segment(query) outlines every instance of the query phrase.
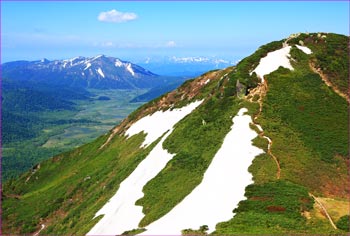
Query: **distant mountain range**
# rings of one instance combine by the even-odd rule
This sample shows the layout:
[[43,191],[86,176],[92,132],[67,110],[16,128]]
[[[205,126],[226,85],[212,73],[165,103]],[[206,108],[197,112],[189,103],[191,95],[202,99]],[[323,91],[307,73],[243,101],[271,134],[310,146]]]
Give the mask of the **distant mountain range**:
[[143,60],[137,61],[137,64],[154,72],[159,74],[177,76],[194,77],[204,73],[207,71],[215,69],[222,69],[236,64],[240,60],[236,57],[235,60],[229,60],[216,57],[197,57],[199,56],[191,57],[183,57],[171,56],[169,57],[149,57]]
[[53,85],[62,85],[76,87],[103,89],[122,89],[149,88],[158,86],[164,83],[164,78],[130,62],[121,60],[120,59],[103,55],[99,55],[94,57],[77,57],[65,60],[55,60],[51,61],[44,59],[37,61],[17,61],[5,63],[2,66],[3,77],[14,80],[22,80],[40,82],[46,82]]

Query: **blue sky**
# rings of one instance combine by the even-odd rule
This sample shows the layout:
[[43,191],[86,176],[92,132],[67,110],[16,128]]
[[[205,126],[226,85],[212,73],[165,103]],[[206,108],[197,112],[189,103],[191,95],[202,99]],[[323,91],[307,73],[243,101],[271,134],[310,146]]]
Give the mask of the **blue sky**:
[[341,2],[275,2],[240,2],[236,1],[208,2],[189,2],[179,1],[163,2],[159,1],[147,2],[97,2],[91,1],[65,2],[27,2],[1,1],[1,62],[16,60],[34,60],[43,58],[54,59],[63,59],[78,56],[93,56],[99,54],[104,54],[128,60],[136,60],[150,56],[215,56],[227,59],[244,57],[255,51],[259,46],[274,40],[279,40],[297,32],[331,32],[349,35],[349,3],[345,1]]

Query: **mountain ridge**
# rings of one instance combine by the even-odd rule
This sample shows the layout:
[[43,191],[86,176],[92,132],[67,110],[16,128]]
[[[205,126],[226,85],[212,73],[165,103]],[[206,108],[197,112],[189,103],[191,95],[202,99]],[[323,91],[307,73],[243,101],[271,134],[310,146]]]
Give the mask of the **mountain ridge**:
[[[37,168],[6,184],[4,194],[4,227],[7,232],[67,233],[86,234],[108,215],[94,217],[97,212],[104,207],[126,184],[125,180],[145,164],[156,148],[174,155],[156,175],[141,187],[143,195],[129,208],[130,212],[142,208],[143,219],[129,224],[125,233],[112,228],[114,234],[147,234],[152,226],[175,213],[176,207],[186,201],[202,182],[204,176],[211,167],[215,156],[224,144],[225,137],[239,122],[233,122],[241,108],[246,108],[245,115],[253,119],[246,126],[256,133],[256,137],[240,144],[245,145],[251,144],[265,152],[254,157],[246,173],[251,174],[253,183],[247,186],[240,186],[238,181],[231,178],[224,182],[216,182],[215,186],[225,185],[226,189],[237,188],[244,191],[237,201],[238,207],[231,207],[232,217],[209,222],[208,218],[192,224],[197,219],[211,216],[206,203],[195,209],[188,208],[189,214],[195,214],[187,223],[178,227],[176,233],[188,234],[297,233],[343,233],[347,230],[342,222],[347,219],[344,211],[333,208],[329,198],[343,210],[350,206],[346,199],[350,191],[346,185],[349,175],[347,171],[349,152],[348,148],[347,101],[324,83],[319,75],[313,72],[309,65],[311,60],[330,76],[332,81],[340,90],[346,89],[348,70],[339,72],[338,68],[348,64],[348,37],[334,34],[300,34],[262,46],[253,54],[242,60],[237,66],[206,73],[194,79],[187,81],[174,91],[167,93],[140,107],[112,130],[91,143],[55,157],[40,164],[40,169]],[[202,102],[178,122],[156,136],[148,146],[142,146],[150,132],[144,126],[132,135],[124,135],[138,123],[159,115],[176,114],[197,101]],[[280,64],[280,60],[269,61],[268,65],[272,68],[262,73],[255,69],[274,54],[291,64]],[[331,225],[320,207],[320,201],[334,220],[336,228]],[[112,210],[126,206],[122,200],[108,209]],[[334,64],[325,71],[321,64],[326,62]],[[307,47],[312,53],[308,54],[299,47]],[[230,157],[240,159],[244,154],[237,154]],[[211,193],[217,193],[212,189],[205,189]],[[144,179],[142,173],[138,179]],[[200,196],[205,199],[206,194]]]
[[19,80],[42,81],[54,84],[63,84],[69,86],[79,86],[84,88],[111,89],[120,88],[124,89],[141,88],[149,88],[161,84],[165,79],[133,63],[116,58],[103,55],[99,55],[94,57],[79,57],[63,60],[56,60],[50,61],[45,59],[34,61],[19,61],[9,62],[2,64],[3,77],[11,79]]
[[137,63],[145,68],[147,68],[159,74],[176,76],[195,77],[199,76],[207,71],[214,69],[223,69],[227,67],[235,65],[239,61],[238,59],[234,61],[220,58],[220,57],[194,56],[188,56],[184,57],[176,56],[169,56],[167,57],[149,57],[144,60],[138,60]]

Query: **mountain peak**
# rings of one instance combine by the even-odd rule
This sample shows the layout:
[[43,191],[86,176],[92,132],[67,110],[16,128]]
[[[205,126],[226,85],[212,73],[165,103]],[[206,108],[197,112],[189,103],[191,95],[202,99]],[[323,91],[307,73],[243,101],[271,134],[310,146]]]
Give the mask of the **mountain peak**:
[[25,80],[44,80],[48,78],[52,78],[52,82],[65,83],[69,86],[80,86],[94,88],[121,88],[125,89],[129,88],[150,88],[160,84],[164,81],[157,75],[137,65],[130,62],[121,60],[121,59],[100,54],[92,57],[86,57],[80,56],[68,59],[50,61],[46,59],[32,62],[11,62],[3,64],[3,74],[10,78]]
[[89,59],[93,61],[94,60],[100,59],[107,58],[104,54],[101,54],[97,55],[93,57],[89,58]]
[[42,63],[49,63],[51,61],[45,58],[44,58],[39,61]]

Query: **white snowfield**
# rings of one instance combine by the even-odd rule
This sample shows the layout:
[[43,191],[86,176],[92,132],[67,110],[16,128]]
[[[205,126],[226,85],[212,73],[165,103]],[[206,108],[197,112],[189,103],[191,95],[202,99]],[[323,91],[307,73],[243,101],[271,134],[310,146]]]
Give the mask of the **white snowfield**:
[[83,69],[85,70],[89,68],[90,66],[91,68],[91,63],[87,62],[89,63],[86,63],[86,67]]
[[167,131],[171,129],[173,126],[187,115],[191,113],[195,108],[201,104],[203,100],[191,103],[184,107],[177,109],[162,111],[158,111],[150,115],[144,117],[136,122],[127,130],[125,134],[130,137],[131,136],[139,133],[143,131],[147,134],[142,146],[145,147],[149,145],[156,140]]
[[135,73],[132,67],[132,64],[130,63],[124,63],[118,59],[116,59],[115,64],[116,67],[123,67],[133,76],[135,76]]
[[181,235],[181,230],[190,228],[197,229],[203,225],[208,225],[210,232],[214,231],[217,223],[231,219],[235,215],[232,212],[237,206],[240,201],[245,199],[244,195],[246,186],[253,183],[251,174],[248,172],[248,168],[251,164],[254,157],[262,153],[262,150],[252,145],[252,140],[257,136],[256,132],[250,129],[249,125],[252,121],[250,116],[243,113],[248,110],[243,107],[233,119],[233,124],[228,134],[227,134],[221,147],[214,157],[210,165],[204,175],[202,182],[181,202],[176,206],[166,215],[146,227],[146,231],[139,235]]
[[[259,64],[250,74],[252,74],[254,71],[261,80],[263,84],[264,82],[264,76],[276,70],[281,66],[288,69],[293,70],[294,70],[290,63],[289,56],[290,58],[290,52],[291,46],[287,46],[275,51],[271,52],[268,53],[265,57],[261,58]],[[297,48],[307,54],[311,54],[312,52],[309,48],[304,46],[296,45]]]
[[99,58],[104,56],[105,55],[102,54],[98,55],[91,59],[91,61],[93,61]]
[[120,67],[124,64],[118,59],[116,59],[115,64],[116,67]]
[[141,206],[136,206],[134,202],[143,197],[143,187],[160,172],[174,155],[169,153],[163,149],[163,142],[171,133],[175,124],[195,109],[203,101],[196,101],[180,109],[168,110],[164,112],[160,111],[145,117],[132,125],[127,132],[130,135],[136,134],[142,132],[147,132],[147,138],[151,133],[151,139],[149,144],[167,132],[158,144],[152,150],[149,154],[136,168],[120,185],[120,187],[116,193],[94,216],[104,215],[102,219],[89,231],[87,235],[119,235],[128,230],[138,228],[138,224],[144,216]]
[[130,72],[132,76],[135,76],[135,74],[132,68],[131,63],[128,63],[126,67],[126,69]]
[[309,50],[309,48],[304,46],[296,45],[297,48],[302,51],[306,54],[311,54],[312,52],[310,48]]
[[169,153],[165,150],[162,147],[164,141],[172,131],[170,130],[155,147],[149,154],[126,179],[121,184],[117,192],[94,216],[104,215],[104,217],[89,231],[87,235],[120,235],[125,231],[138,228],[138,225],[144,216],[141,206],[136,206],[134,203],[144,195],[142,191],[143,187],[163,169],[169,160],[171,160],[174,155]]
[[104,78],[105,78],[105,76],[101,68],[98,68],[97,72]]
[[292,46],[288,46],[272,52],[268,53],[265,57],[261,58],[259,64],[251,73],[255,72],[257,75],[262,81],[263,84],[264,82],[264,76],[276,70],[281,66],[288,69],[293,70],[293,68],[290,63],[289,59],[290,55],[289,53]]

